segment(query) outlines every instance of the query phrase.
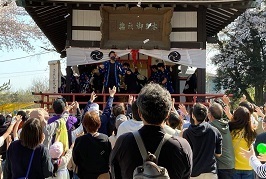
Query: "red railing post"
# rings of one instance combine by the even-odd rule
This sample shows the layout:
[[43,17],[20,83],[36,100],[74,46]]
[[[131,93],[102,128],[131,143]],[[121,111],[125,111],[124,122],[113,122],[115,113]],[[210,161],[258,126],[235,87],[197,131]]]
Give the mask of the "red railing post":
[[73,94],[72,97],[73,101],[75,101],[75,94]]
[[197,96],[193,96],[193,104],[192,105],[196,103]]
[[41,104],[41,108],[44,108],[44,102],[43,104],[44,100],[44,95],[41,95],[41,102],[42,100]]
[[46,104],[48,111],[50,108],[49,101],[50,103],[49,99],[49,95],[45,96],[47,97],[47,104]]

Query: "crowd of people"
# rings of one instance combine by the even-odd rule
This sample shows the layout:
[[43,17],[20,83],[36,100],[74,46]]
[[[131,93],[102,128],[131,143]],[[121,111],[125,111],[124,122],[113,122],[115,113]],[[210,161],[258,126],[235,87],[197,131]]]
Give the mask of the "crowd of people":
[[188,110],[182,103],[175,109],[175,103],[168,90],[156,83],[150,83],[143,87],[136,100],[132,95],[128,97],[128,103],[112,104],[117,90],[115,86],[108,89],[109,97],[103,110],[99,110],[99,106],[95,101],[97,95],[92,91],[89,101],[84,109],[80,109],[77,101],[69,104],[62,98],[58,98],[53,102],[54,116],[50,116],[46,110],[41,108],[33,110],[28,115],[21,110],[13,117],[0,115],[0,153],[2,157],[2,164],[3,178],[8,179],[18,178],[41,179],[47,178],[70,179],[99,179],[120,178],[124,179],[159,176],[174,179],[184,178],[213,179],[217,178],[222,179],[250,179],[266,177],[266,164],[262,164],[266,160],[266,155],[257,151],[257,145],[266,143],[266,130],[265,110],[247,101],[244,97],[237,108],[232,109],[229,97],[226,96],[207,105],[196,103]]
[[[103,63],[99,65],[91,65],[91,68],[85,70],[81,69],[81,74],[73,73],[72,71],[71,75],[70,92],[75,93],[91,93],[93,90],[97,93],[108,93],[108,88],[111,87],[116,86],[118,92],[124,93],[135,94],[139,93],[142,87],[146,84],[150,82],[158,83],[166,88],[171,93],[175,92],[172,85],[172,81],[170,73],[170,68],[166,67],[163,63],[159,63],[151,66],[151,76],[148,78],[140,73],[136,67],[133,72],[130,68],[130,63],[125,63],[121,64],[118,60],[119,58],[113,50],[109,54],[110,60]],[[61,87],[59,88],[59,92],[66,92],[66,80],[63,76],[61,82]]]

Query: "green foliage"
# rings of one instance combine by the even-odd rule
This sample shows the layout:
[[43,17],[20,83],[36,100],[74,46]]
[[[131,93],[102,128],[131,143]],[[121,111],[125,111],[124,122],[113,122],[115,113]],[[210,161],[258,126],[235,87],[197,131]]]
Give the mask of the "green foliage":
[[[232,93],[235,97],[239,97],[242,94],[246,95],[248,101],[253,102],[255,101],[258,105],[263,103],[263,87],[265,86],[266,78],[266,30],[266,13],[257,9],[250,9],[243,14],[220,34],[219,49],[220,53],[211,60],[218,66],[217,77],[215,80],[216,86],[216,91],[222,88],[227,90],[227,93]],[[254,98],[250,94],[250,89],[254,89]]]

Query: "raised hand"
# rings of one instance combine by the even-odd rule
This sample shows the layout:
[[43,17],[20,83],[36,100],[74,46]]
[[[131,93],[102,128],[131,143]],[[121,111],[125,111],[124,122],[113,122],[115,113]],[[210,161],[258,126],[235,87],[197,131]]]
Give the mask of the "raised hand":
[[233,116],[230,111],[230,107],[227,105],[225,106],[224,107],[224,111],[229,120],[231,120]]
[[114,96],[116,92],[116,87],[115,86],[111,89],[110,87],[109,90],[110,97],[114,97]]
[[223,100],[224,104],[229,105],[230,104],[230,100],[228,96],[226,95],[225,94],[222,98],[222,102]]
[[266,154],[261,154],[258,156],[257,157],[260,161],[265,162],[266,160]]
[[240,99],[240,103],[243,102],[247,101],[246,100],[246,95],[245,97],[244,93]]
[[241,152],[240,153],[243,157],[248,159],[253,155],[255,155],[254,149],[253,146],[252,146],[250,151],[246,150],[242,148],[240,148]]
[[79,108],[79,104],[76,100],[74,103],[74,109],[78,109]]
[[90,102],[93,103],[94,101],[97,97],[97,96],[94,91],[91,93],[90,100]]
[[178,105],[180,112],[181,110],[181,113],[185,114],[183,115],[188,115],[187,109],[186,108],[183,104],[179,104],[179,107]]
[[11,124],[15,124],[17,121],[22,120],[22,116],[21,115],[17,115],[13,117],[11,121]]
[[256,106],[255,109],[257,113],[260,117],[264,118],[265,116],[260,108],[261,107]]
[[65,111],[66,111],[70,112],[69,111],[74,108],[75,104],[75,102],[72,102],[72,104],[67,106],[66,105]]
[[129,95],[128,100],[128,104],[132,105],[133,102],[135,98],[133,95]]
[[171,109],[174,110],[175,110],[175,98],[172,98],[172,105]]

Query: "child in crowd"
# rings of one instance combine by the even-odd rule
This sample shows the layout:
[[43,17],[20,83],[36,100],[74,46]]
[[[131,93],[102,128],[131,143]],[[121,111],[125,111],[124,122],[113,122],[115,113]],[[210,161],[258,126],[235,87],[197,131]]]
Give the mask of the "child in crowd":
[[59,179],[70,179],[69,173],[67,169],[67,166],[72,156],[72,150],[74,145],[72,143],[72,145],[68,151],[64,154],[63,145],[61,142],[56,142],[50,147],[49,152],[49,153],[52,159],[52,163],[54,167],[53,174],[53,176],[48,179],[52,179],[50,178]]

